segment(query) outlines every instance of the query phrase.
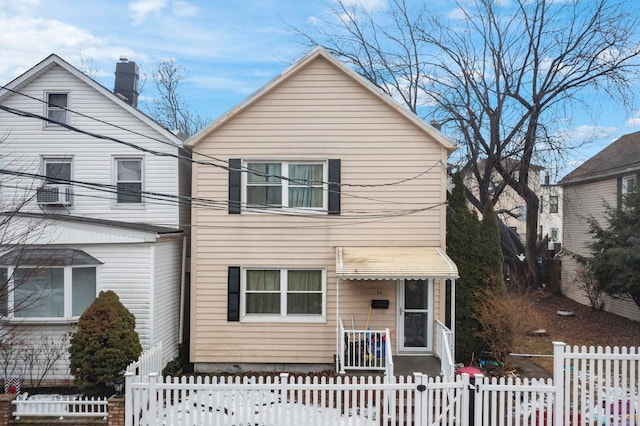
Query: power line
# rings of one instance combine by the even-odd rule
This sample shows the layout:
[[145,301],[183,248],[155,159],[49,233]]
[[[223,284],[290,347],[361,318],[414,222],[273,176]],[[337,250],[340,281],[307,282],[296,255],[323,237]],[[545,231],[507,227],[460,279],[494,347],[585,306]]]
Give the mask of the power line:
[[[181,205],[187,207],[204,208],[222,211],[226,211],[228,207],[228,200],[215,200],[139,190],[128,188],[126,193],[134,195],[139,195],[146,200],[152,200],[154,204],[161,205]],[[331,215],[326,217],[334,221],[370,218],[384,219],[418,213],[441,205],[444,203],[437,203],[432,205],[420,206],[410,209],[363,211],[342,211],[340,215]],[[114,185],[63,179],[58,179],[39,174],[15,171],[7,169],[0,169],[0,174],[22,177],[52,182],[56,184],[67,184],[115,195],[123,191]],[[273,208],[258,208],[254,207],[249,210],[253,214],[278,215],[294,217],[316,218],[326,216],[313,213],[303,209],[287,208],[283,209]],[[73,193],[74,197],[108,198],[94,195]],[[13,189],[29,190],[34,188],[14,185]],[[11,187],[5,183],[4,187]],[[248,207],[245,202],[244,207]]]
[[[401,180],[378,184],[355,184],[331,182],[320,181],[298,180],[280,175],[268,174],[243,166],[237,171],[242,171],[264,177],[274,177],[280,179],[302,184],[321,184],[326,185],[330,184],[346,187],[375,187],[394,186],[417,179],[430,171],[439,165],[446,171],[446,166],[438,159],[435,164],[427,169],[413,176]],[[57,121],[44,116],[17,109],[12,109],[0,105],[0,109],[18,115],[24,115],[32,118],[36,118],[62,126],[70,130],[101,139],[106,139],[121,143],[136,149],[145,150],[137,145],[111,137],[100,135],[82,130],[66,123]],[[142,137],[176,147],[176,145],[167,142],[161,139],[155,138],[145,134],[137,132],[71,109],[62,107],[67,111],[72,113]],[[228,160],[224,160],[210,155],[181,147],[191,153],[223,163],[224,165],[217,164],[209,162],[205,162],[182,156],[176,156],[178,159],[201,165],[208,165],[229,170],[230,166]],[[14,90],[6,86],[0,86],[3,89],[39,102],[47,105],[51,105],[47,101],[32,96],[19,91]],[[146,149],[145,152],[154,153],[154,151]],[[169,155],[164,152],[159,154]]]

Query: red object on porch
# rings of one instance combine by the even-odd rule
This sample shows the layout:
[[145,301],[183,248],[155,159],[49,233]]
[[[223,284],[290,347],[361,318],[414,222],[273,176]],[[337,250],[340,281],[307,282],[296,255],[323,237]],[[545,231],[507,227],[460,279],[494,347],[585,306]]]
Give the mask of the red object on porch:
[[467,374],[474,378],[475,375],[479,375],[484,376],[484,373],[479,369],[478,368],[469,366],[464,366],[466,367],[461,367],[459,368],[455,371],[456,375],[459,374]]

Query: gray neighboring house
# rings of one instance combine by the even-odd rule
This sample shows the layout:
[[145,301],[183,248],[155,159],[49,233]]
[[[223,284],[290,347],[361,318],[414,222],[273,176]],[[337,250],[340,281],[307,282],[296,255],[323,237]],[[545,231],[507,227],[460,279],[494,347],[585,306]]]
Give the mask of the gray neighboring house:
[[[563,245],[566,250],[581,254],[589,254],[587,245],[592,240],[586,218],[593,217],[602,225],[606,226],[605,205],[621,208],[624,193],[637,192],[637,183],[640,176],[640,132],[635,132],[621,137],[563,178],[559,183],[563,190],[563,208],[564,212],[563,227]],[[564,255],[562,270],[562,293],[581,303],[588,304],[589,302],[576,277],[577,272],[576,263],[569,255]],[[605,310],[640,322],[640,310],[633,301],[609,298],[605,299]]]

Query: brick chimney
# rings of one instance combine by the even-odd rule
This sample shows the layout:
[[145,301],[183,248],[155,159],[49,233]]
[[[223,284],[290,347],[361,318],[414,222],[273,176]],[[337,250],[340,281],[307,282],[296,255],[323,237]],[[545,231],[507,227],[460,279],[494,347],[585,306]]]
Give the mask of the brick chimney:
[[137,109],[138,93],[139,69],[135,62],[129,60],[125,57],[120,57],[120,62],[116,63],[114,93],[120,97],[126,102]]

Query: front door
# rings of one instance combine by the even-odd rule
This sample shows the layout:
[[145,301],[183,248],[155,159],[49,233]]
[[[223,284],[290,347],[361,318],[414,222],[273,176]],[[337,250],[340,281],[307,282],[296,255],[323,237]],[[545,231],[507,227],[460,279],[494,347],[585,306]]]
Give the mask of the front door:
[[431,336],[432,332],[433,314],[433,287],[428,280],[402,280],[399,284],[398,306],[399,310],[398,314],[398,337],[399,351],[404,352],[418,352],[420,353],[432,351],[432,340]]

